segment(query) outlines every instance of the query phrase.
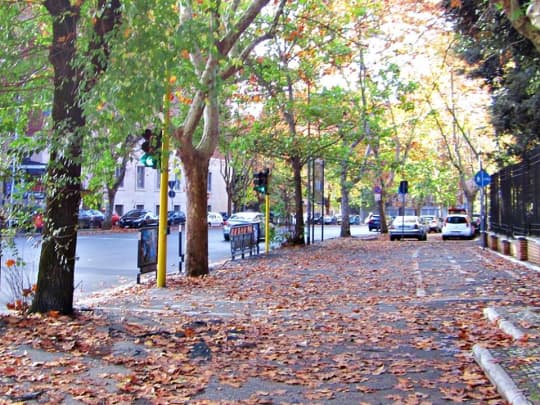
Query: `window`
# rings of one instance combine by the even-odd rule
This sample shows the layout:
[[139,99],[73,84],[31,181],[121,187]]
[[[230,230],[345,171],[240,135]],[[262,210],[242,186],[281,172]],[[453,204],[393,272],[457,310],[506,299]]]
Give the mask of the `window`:
[[124,209],[123,205],[119,204],[117,204],[114,209],[117,214],[121,216],[122,215],[124,214]]
[[181,180],[178,178],[176,178],[175,181],[174,190],[178,191],[179,189],[180,191]]
[[449,216],[447,219],[447,223],[456,224],[465,224],[467,223],[467,219],[465,217],[453,216]]
[[135,207],[135,209],[142,210],[144,209],[144,204],[137,204]]
[[136,189],[144,189],[145,185],[145,167],[143,166],[137,166],[136,183]]
[[[115,178],[119,178],[121,171],[121,170],[118,166],[115,170]],[[119,188],[124,188],[124,178],[122,178],[122,180],[119,185]]]
[[210,192],[212,191],[212,174],[210,171],[208,174],[208,180],[207,191]]
[[160,190],[160,186],[161,178],[160,172],[157,170],[154,172],[156,173],[155,178],[155,184],[156,190]]

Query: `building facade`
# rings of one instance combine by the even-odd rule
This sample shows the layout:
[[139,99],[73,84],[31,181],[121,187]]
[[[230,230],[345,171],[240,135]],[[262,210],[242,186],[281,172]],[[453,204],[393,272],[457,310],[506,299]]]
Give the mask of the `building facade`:
[[[144,166],[137,160],[133,160],[127,167],[124,180],[115,197],[114,209],[117,214],[121,215],[134,208],[146,209],[158,215],[160,204],[160,171]],[[227,196],[225,180],[222,175],[222,160],[215,157],[210,159],[208,178],[208,211],[225,212],[227,208]],[[170,163],[169,182],[174,182],[173,187],[163,185],[168,188],[168,211],[186,211],[187,203],[186,186],[183,168],[178,158],[172,158]]]

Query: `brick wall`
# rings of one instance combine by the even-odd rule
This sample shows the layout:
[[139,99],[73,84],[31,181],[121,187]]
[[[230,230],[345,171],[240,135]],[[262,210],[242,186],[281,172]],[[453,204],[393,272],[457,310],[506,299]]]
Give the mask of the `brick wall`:
[[540,265],[540,245],[539,241],[528,239],[527,241],[527,245],[528,261],[534,264],[539,265]]

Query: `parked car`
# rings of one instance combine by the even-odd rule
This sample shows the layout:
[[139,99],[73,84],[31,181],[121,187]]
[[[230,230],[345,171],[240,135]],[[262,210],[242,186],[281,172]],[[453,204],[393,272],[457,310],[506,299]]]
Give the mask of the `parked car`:
[[80,209],[78,216],[78,225],[80,229],[87,228],[101,228],[103,224],[105,217],[101,212],[97,210],[87,209]]
[[223,219],[222,215],[218,212],[208,212],[207,215],[207,221],[209,226],[219,226],[223,225]]
[[392,222],[389,228],[390,240],[392,241],[396,239],[413,238],[424,241],[427,240],[427,233],[425,225],[421,222],[419,216],[397,216]]
[[421,217],[422,222],[426,225],[428,233],[433,232],[440,233],[442,229],[442,222],[438,217],[434,216],[427,215]]
[[325,215],[323,219],[324,223],[324,224],[329,225],[333,224],[337,224],[337,220],[336,216],[332,215]]
[[361,224],[361,220],[360,215],[349,215],[349,224],[352,225],[359,225]]
[[320,213],[314,213],[311,218],[308,218],[307,215],[308,214],[304,214],[304,223],[307,224],[322,224],[323,220],[323,215],[322,217]]
[[158,225],[158,217],[154,214],[147,210],[143,209],[134,209],[129,211],[125,215],[121,216],[118,223],[120,227],[127,228],[140,228],[145,226]]
[[167,221],[169,226],[174,225],[185,224],[186,220],[186,216],[184,212],[180,211],[168,211],[168,219]]
[[376,214],[372,214],[367,224],[368,224],[368,228],[370,232],[373,230],[380,231],[381,226],[380,215]]
[[93,216],[95,220],[99,221],[104,222],[105,218],[105,214],[102,212],[98,210],[94,209],[89,209],[88,212],[89,210],[92,216]]
[[467,215],[461,214],[451,214],[446,217],[442,230],[442,239],[445,240],[452,238],[464,238],[471,239],[474,235],[474,227],[471,223]]
[[232,225],[241,224],[258,223],[260,228],[259,231],[263,238],[259,237],[259,239],[264,239],[265,233],[264,227],[265,225],[265,219],[263,214],[259,212],[240,212],[232,214],[224,223],[223,230],[224,239],[227,241],[231,240],[230,239],[230,229]]

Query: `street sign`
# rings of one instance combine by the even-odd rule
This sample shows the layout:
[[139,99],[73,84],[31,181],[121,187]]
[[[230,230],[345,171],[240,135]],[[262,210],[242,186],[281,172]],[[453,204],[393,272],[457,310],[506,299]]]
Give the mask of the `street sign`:
[[377,186],[374,186],[373,192],[376,194],[381,194],[382,190],[380,186],[379,185],[375,185]]
[[476,184],[480,187],[484,187],[490,184],[491,180],[491,176],[484,170],[482,169],[476,173],[474,179]]
[[400,182],[398,190],[398,193],[401,194],[407,194],[408,192],[408,181],[404,180]]
[[168,193],[168,195],[170,198],[174,198],[176,195],[175,191],[174,190],[170,190]]
[[176,181],[174,180],[169,180],[168,183],[169,188],[172,190],[174,187],[176,183]]

